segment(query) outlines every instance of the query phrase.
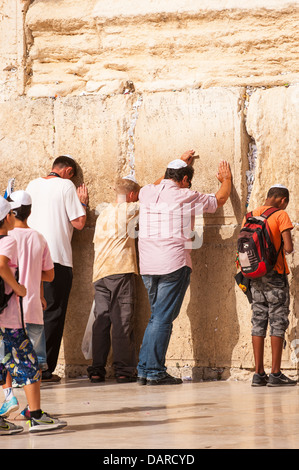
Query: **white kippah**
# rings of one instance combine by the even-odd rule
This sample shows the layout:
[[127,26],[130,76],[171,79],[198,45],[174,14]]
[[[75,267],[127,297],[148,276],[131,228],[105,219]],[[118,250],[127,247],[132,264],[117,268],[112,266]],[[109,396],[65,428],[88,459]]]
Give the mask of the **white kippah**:
[[130,174],[130,175],[123,177],[122,179],[130,180],[137,184],[138,184],[134,176]]
[[289,189],[285,186],[280,184],[276,184],[272,186],[271,185],[270,189],[275,188]]
[[168,164],[167,168],[172,169],[178,169],[183,168],[188,166],[183,160],[179,159],[175,159]]

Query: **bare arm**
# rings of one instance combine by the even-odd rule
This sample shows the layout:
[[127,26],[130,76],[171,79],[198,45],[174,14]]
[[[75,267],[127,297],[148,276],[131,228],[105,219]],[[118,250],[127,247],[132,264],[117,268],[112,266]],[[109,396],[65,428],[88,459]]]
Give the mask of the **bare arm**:
[[25,286],[22,285],[17,282],[11,270],[8,265],[9,260],[6,256],[2,255],[0,255],[0,275],[7,284],[12,288],[16,295],[23,297],[25,296],[27,292]]
[[284,230],[286,231],[282,232],[282,236],[284,244],[284,249],[287,254],[291,253],[293,251],[294,247],[293,248],[293,243],[291,235],[291,230]]
[[232,177],[230,168],[228,162],[224,161],[220,162],[217,175],[217,179],[221,182],[221,186],[215,195],[217,200],[218,207],[222,207],[225,204],[229,197],[231,192],[231,183]]
[[54,268],[51,269],[46,271],[42,271],[41,280],[42,281],[48,282],[52,282],[54,278]]
[[86,221],[86,215],[84,216],[78,217],[78,218],[71,221],[72,226],[78,230],[82,230],[84,228]]

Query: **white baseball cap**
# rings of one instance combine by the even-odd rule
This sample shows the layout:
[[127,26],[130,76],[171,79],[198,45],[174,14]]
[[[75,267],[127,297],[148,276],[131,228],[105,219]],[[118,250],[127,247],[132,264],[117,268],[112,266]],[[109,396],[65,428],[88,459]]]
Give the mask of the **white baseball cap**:
[[172,169],[179,169],[189,166],[183,160],[179,159],[175,159],[168,164],[167,168]]
[[32,204],[32,200],[30,195],[28,192],[21,190],[17,190],[19,191],[12,192],[10,196],[10,199],[15,202],[19,204],[18,208],[19,207],[22,205],[30,205]]
[[7,215],[11,210],[15,209],[20,207],[20,203],[13,201],[15,202],[9,202],[4,198],[1,195],[0,198],[0,220],[2,221]]

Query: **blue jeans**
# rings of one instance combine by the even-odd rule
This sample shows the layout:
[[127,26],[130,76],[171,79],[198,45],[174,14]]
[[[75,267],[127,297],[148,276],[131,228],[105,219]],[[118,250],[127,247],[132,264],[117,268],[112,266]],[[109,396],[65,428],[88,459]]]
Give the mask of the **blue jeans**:
[[27,334],[32,343],[34,349],[37,356],[39,365],[42,371],[48,369],[47,363],[46,350],[46,343],[44,329],[44,324],[38,324],[26,323],[26,328]]
[[175,271],[165,275],[143,275],[142,278],[147,291],[151,308],[151,316],[144,335],[142,344],[139,355],[139,361],[137,369],[139,377],[144,377],[148,379],[158,379],[166,376],[165,358],[171,335],[173,322],[178,316],[185,294],[190,282],[191,269],[187,265]]

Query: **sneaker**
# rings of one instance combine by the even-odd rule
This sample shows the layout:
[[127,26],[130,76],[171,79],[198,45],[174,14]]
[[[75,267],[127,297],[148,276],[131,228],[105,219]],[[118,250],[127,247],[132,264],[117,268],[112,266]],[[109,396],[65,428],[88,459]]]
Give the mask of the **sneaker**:
[[266,386],[268,382],[269,378],[265,372],[264,373],[264,374],[255,373],[253,376],[252,383],[251,385],[255,387],[264,386]]
[[19,404],[17,398],[13,396],[9,401],[3,403],[0,409],[0,416],[3,417],[8,417],[10,413],[19,409]]
[[179,378],[173,377],[168,374],[167,375],[159,379],[147,379],[147,385],[170,385],[181,384],[184,382]]
[[21,411],[20,415],[23,416],[24,419],[30,419],[30,413],[28,405]]
[[61,377],[58,376],[58,375],[50,373],[47,371],[46,373],[42,372],[42,382],[44,382],[57,383],[61,381]]
[[24,428],[22,426],[18,426],[12,423],[11,423],[0,417],[0,435],[10,435],[18,433],[23,431]]
[[140,385],[146,385],[147,381],[148,380],[144,377],[138,376],[137,379],[137,384]]
[[54,430],[55,429],[60,429],[66,426],[67,426],[67,422],[59,420],[59,419],[51,417],[50,415],[44,412],[42,412],[42,416],[38,419],[30,417],[30,418],[27,422],[28,425],[29,423],[29,432],[34,433]]
[[275,376],[274,374],[270,373],[269,378],[267,385],[267,386],[271,387],[282,386],[293,386],[297,384],[297,381],[291,379],[281,373],[280,374],[279,376]]

